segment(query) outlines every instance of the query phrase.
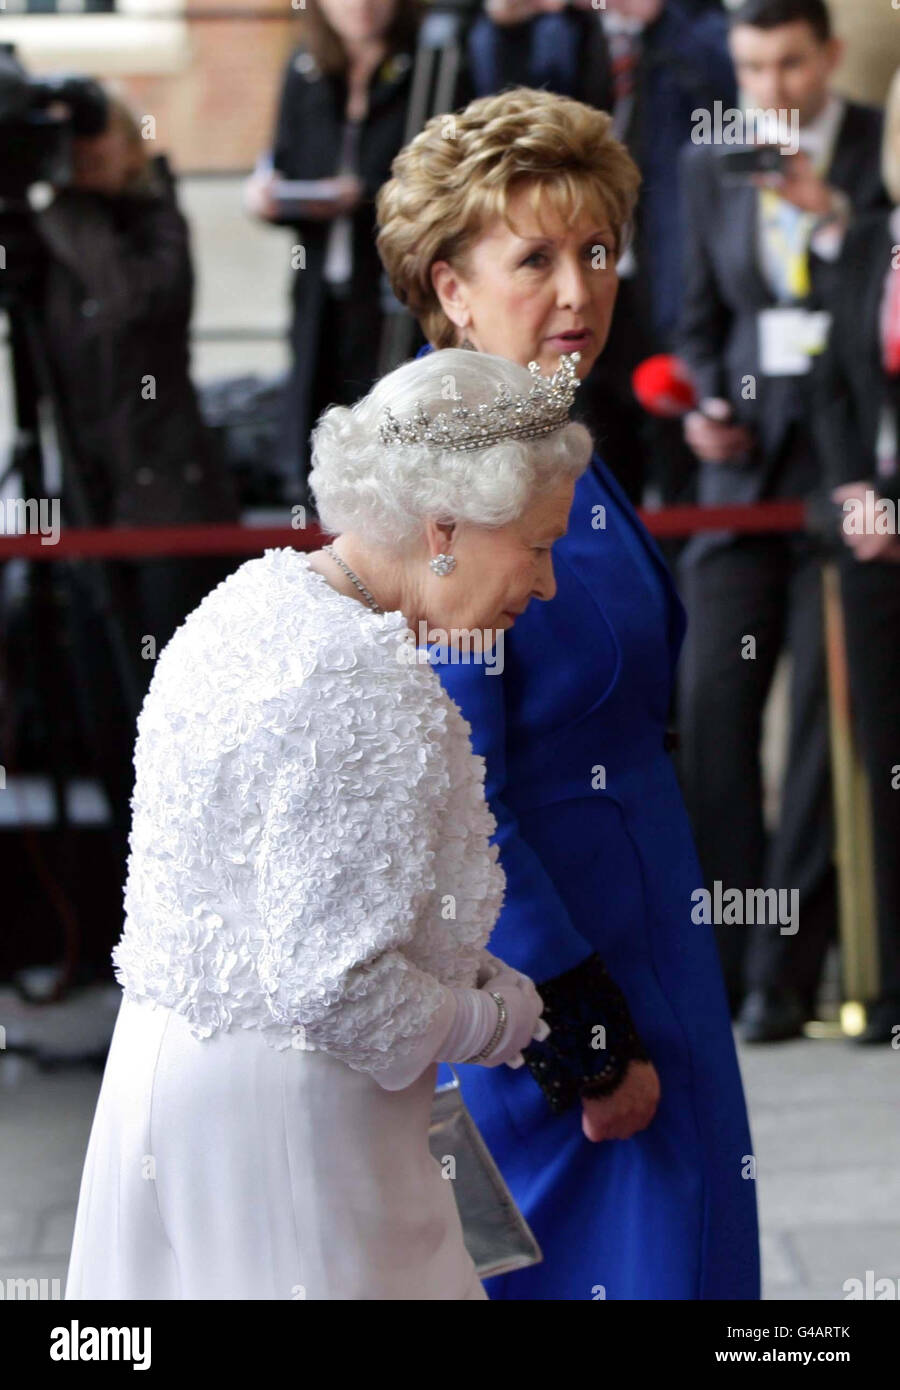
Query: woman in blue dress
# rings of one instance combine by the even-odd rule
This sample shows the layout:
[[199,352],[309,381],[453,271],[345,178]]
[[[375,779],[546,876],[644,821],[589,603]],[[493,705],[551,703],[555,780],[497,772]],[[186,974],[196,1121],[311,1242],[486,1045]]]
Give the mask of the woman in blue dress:
[[[464,1097],[544,1251],[542,1264],[486,1282],[491,1299],[755,1299],[760,1297],[755,1165],[726,998],[712,929],[694,919],[701,874],[669,751],[666,721],[685,615],[658,550],[612,476],[597,456],[577,485],[567,534],[553,549],[557,594],[530,606],[502,636],[503,673],[481,663],[437,665],[443,682],[472,725],[473,747],[483,755],[508,891],[491,948],[536,981],[551,1036],[528,1047],[522,1069],[463,1067]],[[616,263],[634,206],[639,174],[602,112],[542,91],[515,88],[434,120],[402,151],[378,200],[379,250],[397,296],[415,313],[432,348],[466,346],[554,370],[562,353],[579,351],[582,380],[605,344],[617,289]],[[453,554],[453,527],[448,524],[444,550]]]

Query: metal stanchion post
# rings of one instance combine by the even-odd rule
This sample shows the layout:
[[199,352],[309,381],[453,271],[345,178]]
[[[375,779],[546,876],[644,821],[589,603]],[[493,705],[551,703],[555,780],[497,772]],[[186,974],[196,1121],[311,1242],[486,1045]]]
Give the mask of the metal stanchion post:
[[843,1000],[840,1023],[845,1034],[855,1036],[866,1026],[864,1001],[878,996],[879,988],[879,965],[871,810],[867,776],[859,756],[854,734],[845,638],[845,627],[839,571],[834,561],[823,565],[824,622],[828,679],[836,857],[839,885],[839,910],[842,957]]

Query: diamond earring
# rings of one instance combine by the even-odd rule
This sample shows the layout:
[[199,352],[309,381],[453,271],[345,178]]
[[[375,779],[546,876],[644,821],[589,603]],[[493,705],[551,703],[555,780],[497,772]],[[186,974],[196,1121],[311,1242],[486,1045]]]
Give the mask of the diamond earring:
[[468,350],[477,351],[474,345],[468,337],[467,335],[459,345],[460,349],[464,349]]
[[441,577],[446,576],[456,568],[456,558],[448,554],[440,553],[430,558],[429,564],[434,573]]

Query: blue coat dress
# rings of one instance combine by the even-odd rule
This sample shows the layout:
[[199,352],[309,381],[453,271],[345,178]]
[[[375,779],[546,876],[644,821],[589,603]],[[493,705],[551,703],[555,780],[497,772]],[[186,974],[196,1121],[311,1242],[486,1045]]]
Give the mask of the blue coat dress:
[[[692,893],[703,881],[666,737],[673,673],[685,626],[684,612],[662,556],[611,474],[596,456],[576,487],[568,534],[553,549],[558,592],[552,601],[533,601],[504,638],[504,673],[489,674],[486,666],[434,662],[443,684],[471,724],[473,748],[486,757],[488,793],[507,879],[506,900],[489,946],[495,954],[532,977],[553,1008],[551,1039],[528,1050],[528,1068],[461,1066],[463,1097],[544,1251],[542,1264],[485,1282],[491,1299],[757,1299],[759,1295],[758,1233],[752,1144],[713,928],[692,921]],[[662,1098],[651,1126],[628,1141],[591,1142],[582,1134],[580,1101],[586,1072],[619,1077],[630,1056],[642,1056],[641,1043],[660,1074]]]

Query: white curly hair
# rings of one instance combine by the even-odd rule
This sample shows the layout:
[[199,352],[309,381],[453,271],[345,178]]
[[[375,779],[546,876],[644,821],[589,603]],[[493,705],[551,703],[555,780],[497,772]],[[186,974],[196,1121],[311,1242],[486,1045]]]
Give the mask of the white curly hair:
[[405,363],[381,379],[367,396],[351,407],[332,406],[322,414],[312,436],[312,467],[309,480],[321,525],[328,533],[354,532],[379,545],[402,549],[417,540],[427,519],[499,528],[521,516],[535,497],[565,479],[576,479],[588,464],[594,444],[584,425],[573,422],[536,439],[506,440],[473,450],[440,450],[434,446],[384,445],[378,432],[387,406],[401,421],[421,404],[430,417],[449,410],[455,392],[470,409],[494,400],[499,386],[508,386],[514,394],[526,394],[534,384],[529,370],[502,357],[451,347]]

